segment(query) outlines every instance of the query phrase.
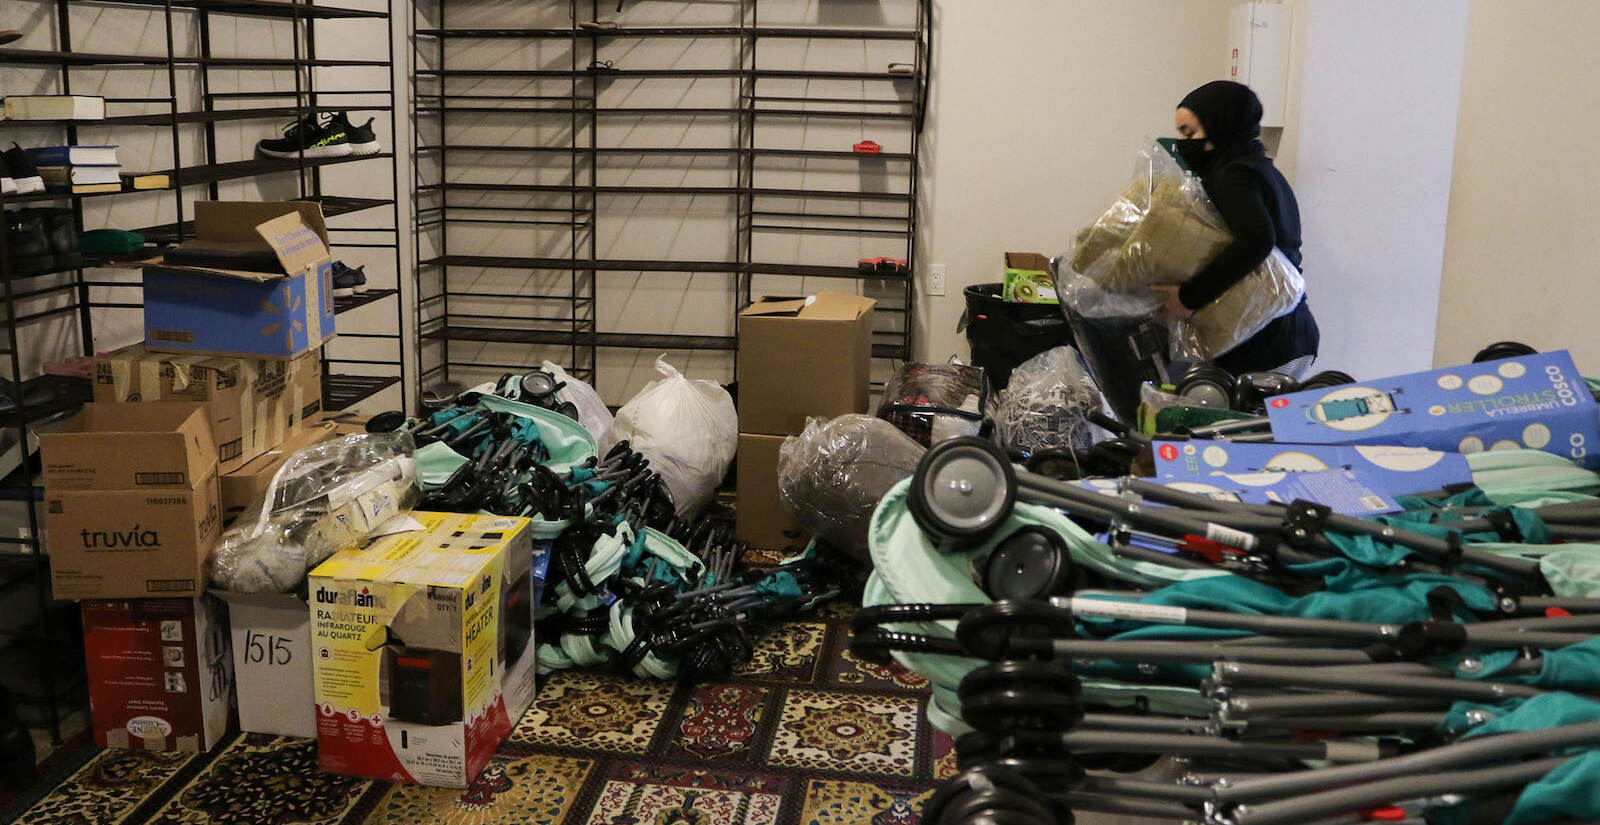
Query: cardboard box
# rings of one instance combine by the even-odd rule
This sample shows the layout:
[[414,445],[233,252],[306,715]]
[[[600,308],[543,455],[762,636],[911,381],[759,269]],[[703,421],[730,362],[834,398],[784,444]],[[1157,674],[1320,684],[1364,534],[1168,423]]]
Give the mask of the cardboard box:
[[533,699],[535,654],[532,631],[531,530],[527,518],[412,512],[425,529],[386,535],[364,548],[342,550],[310,573],[309,588],[320,767],[329,772],[448,787],[464,787],[476,777]]
[[739,430],[747,434],[786,435],[802,433],[807,416],[830,418],[847,413],[864,413],[868,411],[874,302],[871,298],[827,291],[803,299],[764,299],[742,310],[739,321]]
[[222,607],[215,600],[202,597],[119,600],[85,600],[82,605],[87,678],[95,740],[102,747],[168,751],[203,752],[215,746],[227,729],[234,680],[228,633]]
[[47,540],[54,596],[59,599],[197,596],[204,591],[204,563],[220,535],[220,499],[215,447],[205,404],[182,402],[91,403],[62,430],[40,436],[47,510]]
[[212,591],[228,605],[233,670],[236,676],[238,717],[241,731],[309,738],[316,736],[316,704],[314,695],[309,612],[306,600],[298,594],[255,594]]
[[144,265],[144,308],[146,347],[153,351],[199,353],[286,360],[317,348],[335,333],[334,297],[332,292],[330,242],[319,204],[299,201],[275,203],[243,202],[200,202],[195,205],[196,238],[181,248],[236,252],[272,252],[282,271],[270,273],[173,263],[160,258]]
[[287,459],[298,451],[322,442],[345,435],[364,432],[362,428],[323,419],[318,419],[291,434],[286,440],[235,470],[221,475],[220,492],[224,524],[233,521],[248,507],[266,493],[274,475]]
[[737,506],[736,535],[758,549],[780,550],[792,545],[803,546],[810,534],[780,501],[777,473],[778,452],[786,436],[770,436],[741,433],[738,440],[737,461]]
[[309,353],[290,361],[283,361],[149,352],[141,343],[95,357],[95,401],[125,402],[140,401],[195,401],[209,404],[212,430],[218,445],[220,472],[229,473],[284,441],[305,421],[321,412],[322,363],[318,353]]
[[1460,454],[1419,448],[1373,445],[1264,444],[1229,442],[1156,442],[1153,451],[1157,476],[1164,479],[1197,480],[1220,474],[1251,474],[1265,472],[1313,472],[1342,469],[1355,471],[1388,495],[1406,495],[1439,490],[1455,485],[1472,483],[1472,474],[1466,458]]
[[1421,447],[1470,454],[1488,449],[1532,448],[1580,461],[1592,469],[1600,465],[1595,443],[1600,437],[1600,410],[1567,351],[1556,351],[1387,378],[1370,382],[1294,393],[1269,399],[1267,406],[1275,441],[1290,443],[1356,443]]
[[1005,266],[1002,287],[1002,296],[1005,301],[1017,303],[1048,304],[1059,304],[1049,260],[1046,256],[1036,253],[1007,252],[1004,256]]

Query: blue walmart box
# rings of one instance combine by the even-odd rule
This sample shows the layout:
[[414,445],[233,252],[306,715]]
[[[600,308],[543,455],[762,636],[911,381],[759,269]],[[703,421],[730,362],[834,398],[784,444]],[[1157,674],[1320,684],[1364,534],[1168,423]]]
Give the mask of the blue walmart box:
[[1567,351],[1555,351],[1290,394],[1270,399],[1267,406],[1274,440],[1290,443],[1390,444],[1464,453],[1496,449],[1529,448],[1549,452],[1596,466],[1596,442],[1600,437],[1600,411]]
[[335,334],[335,315],[327,234],[319,204],[304,202],[261,203],[203,202],[196,204],[196,238],[182,248],[255,253],[270,252],[277,258],[281,272],[269,273],[156,261],[144,267],[144,305],[146,348],[153,351],[209,354],[287,360],[319,347]]

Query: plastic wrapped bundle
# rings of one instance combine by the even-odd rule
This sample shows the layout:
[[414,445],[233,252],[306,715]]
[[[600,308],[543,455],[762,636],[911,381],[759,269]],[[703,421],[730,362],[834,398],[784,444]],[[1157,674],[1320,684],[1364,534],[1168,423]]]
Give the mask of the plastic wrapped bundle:
[[868,529],[874,507],[891,486],[911,476],[925,449],[885,420],[861,414],[849,414],[830,420],[810,418],[802,435],[788,437],[781,446],[778,467],[780,497],[788,509],[819,538],[863,561],[868,559]]
[[1076,350],[1064,345],[1039,354],[1017,368],[1008,387],[996,395],[991,414],[997,442],[1009,451],[1027,453],[1056,448],[1084,451],[1094,444],[1096,427],[1088,421],[1088,415],[1101,409],[1099,389],[1083,368]]
[[877,414],[925,446],[950,438],[976,434],[981,423],[986,384],[983,368],[958,364],[906,363],[887,382]]
[[[1154,285],[1183,283],[1212,261],[1231,240],[1231,235],[1197,178],[1184,171],[1164,149],[1154,143],[1142,151],[1133,183],[1094,224],[1077,233],[1072,251],[1057,260],[1068,265],[1077,280],[1058,270],[1057,287],[1065,311],[1086,318],[1126,318],[1154,316],[1162,304],[1147,288]],[[1270,321],[1294,309],[1304,294],[1303,277],[1281,252],[1275,248],[1262,265],[1187,320],[1170,322],[1171,355],[1175,360],[1208,361],[1218,357],[1258,332]]]
[[351,435],[301,450],[289,458],[274,477],[264,497],[246,511],[248,520],[225,532],[211,560],[211,581],[217,588],[236,592],[259,593],[288,592],[297,588],[309,570],[339,550],[362,544],[386,520],[417,505],[420,497],[412,436],[407,432]]

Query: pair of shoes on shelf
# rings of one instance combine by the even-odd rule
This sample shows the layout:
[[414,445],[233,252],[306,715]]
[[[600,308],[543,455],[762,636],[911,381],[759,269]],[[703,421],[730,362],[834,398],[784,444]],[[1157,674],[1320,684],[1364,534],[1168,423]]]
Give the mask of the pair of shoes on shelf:
[[0,192],[7,196],[32,194],[45,191],[45,184],[36,164],[30,155],[14,142],[13,148],[0,153]]
[[383,150],[373,128],[374,118],[359,126],[351,123],[346,112],[341,111],[320,122],[314,114],[285,127],[283,138],[265,139],[257,144],[256,153],[263,157],[292,159],[302,157],[313,159],[376,155]]
[[341,261],[335,260],[332,265],[332,272],[331,277],[334,295],[347,297],[366,292],[367,288],[367,281],[364,271],[364,266],[353,268],[347,266]]
[[71,208],[40,208],[9,211],[4,214],[7,258],[3,263],[7,275],[23,275],[71,269],[82,264],[77,223]]

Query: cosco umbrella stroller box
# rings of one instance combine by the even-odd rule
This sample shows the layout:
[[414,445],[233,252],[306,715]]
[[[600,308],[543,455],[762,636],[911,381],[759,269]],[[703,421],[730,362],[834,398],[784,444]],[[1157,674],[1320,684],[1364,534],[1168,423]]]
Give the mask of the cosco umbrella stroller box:
[[318,348],[335,333],[335,310],[331,279],[332,263],[328,233],[318,203],[200,202],[195,205],[196,236],[144,265],[144,308],[146,348],[152,351],[193,353],[286,360]]
[[387,534],[363,548],[341,550],[311,572],[308,585],[318,748],[321,767],[330,772],[443,787],[467,787],[533,700],[535,655],[532,630],[531,532],[529,519],[481,515],[411,512],[423,529]]
[[1555,351],[1290,394],[1270,399],[1267,405],[1273,436],[1278,442],[1390,444],[1465,453],[1496,449],[1529,448],[1562,455],[1596,469],[1595,443],[1600,434],[1600,411],[1567,351]]

